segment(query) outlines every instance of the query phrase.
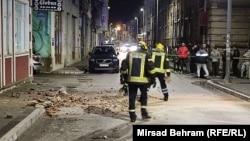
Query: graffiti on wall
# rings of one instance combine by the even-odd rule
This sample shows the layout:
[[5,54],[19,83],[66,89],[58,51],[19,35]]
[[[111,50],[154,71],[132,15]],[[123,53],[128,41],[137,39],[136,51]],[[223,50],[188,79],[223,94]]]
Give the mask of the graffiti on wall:
[[33,53],[38,53],[43,57],[50,57],[51,55],[51,23],[50,12],[44,11],[33,11],[32,14],[32,28],[33,46]]

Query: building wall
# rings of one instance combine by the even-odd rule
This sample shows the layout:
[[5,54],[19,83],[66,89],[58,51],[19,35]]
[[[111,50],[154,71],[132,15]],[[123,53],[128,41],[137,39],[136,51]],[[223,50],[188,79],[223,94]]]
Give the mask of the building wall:
[[81,45],[82,49],[82,59],[83,59],[87,56],[90,51],[91,39],[91,21],[92,15],[91,10],[92,10],[91,6],[91,2],[88,0],[83,0],[79,1],[80,3],[81,23],[80,21],[81,25],[81,39],[82,47]]
[[93,35],[92,36],[92,42],[91,47],[105,43],[105,42],[107,39],[105,32],[108,32],[108,6],[109,0],[93,0],[91,4],[92,4],[92,31],[91,31]]
[[41,71],[47,73],[68,66],[81,60],[81,42],[80,38],[81,36],[81,32],[79,23],[80,19],[79,14],[80,16],[79,7],[79,0],[71,1],[73,0],[64,0],[62,4],[62,11],[58,12],[46,11],[33,11],[33,26],[32,24],[33,31],[33,35],[35,38],[35,42],[33,46],[35,52],[39,53],[42,57],[44,65]]
[[[66,66],[68,66],[76,62],[80,61],[81,57],[80,40],[80,27],[79,22],[80,24],[79,13],[80,15],[79,8],[79,0],[75,0],[76,3],[72,3],[72,0],[64,0],[63,3],[62,22],[62,40],[63,38],[62,44],[63,50],[62,59],[63,63],[59,66],[61,67],[61,65]],[[59,68],[55,66],[54,70]]]
[[51,37],[52,39],[51,32],[51,27],[52,29],[51,22],[51,12],[45,11],[34,11],[33,9],[32,16],[32,37],[34,38],[33,43],[33,53],[37,53],[41,55],[42,59],[44,66],[43,64],[42,72],[49,72],[52,70],[51,65],[51,60],[52,56],[51,51],[52,47],[51,46]]
[[[231,17],[231,43],[232,45],[236,45],[239,47],[246,48],[249,43],[250,31],[250,8],[249,10],[250,4],[250,0],[248,3],[246,0],[246,3],[242,3],[241,5],[237,5],[233,2]],[[221,46],[221,47],[225,46],[227,30],[227,3],[219,3],[215,1],[211,1],[210,5],[211,5],[210,9],[209,10],[209,19],[208,32],[208,36],[210,36],[212,46]]]
[[32,48],[31,23],[31,11],[30,7],[29,0],[22,0],[18,1],[12,0],[0,0],[0,58],[0,89],[1,91],[7,88],[22,82],[32,79],[32,65],[31,60],[32,54],[31,52]]
[[167,20],[168,31],[167,29],[167,36],[168,40],[167,44],[172,47],[177,46],[179,41],[180,18],[180,11],[179,9],[180,5],[179,1],[175,0],[171,0],[168,5],[169,5],[169,10],[167,11],[168,15],[169,18],[165,19]]
[[[165,43],[169,46],[178,46],[180,42],[191,43],[206,43],[210,46],[217,46],[224,47],[226,42],[227,26],[227,1],[221,0],[169,0],[167,5],[164,7],[160,7],[167,3],[167,1],[158,0],[160,5],[158,8],[158,14],[159,19],[158,24],[158,34],[160,30],[160,37],[161,42]],[[231,44],[236,45],[242,48],[246,48],[247,44],[249,47],[250,33],[250,8],[250,1],[238,0],[232,0],[232,10],[231,35]],[[154,8],[152,8],[153,10],[151,13],[153,17],[151,19],[155,19],[154,15]],[[162,12],[167,8],[165,17]],[[164,21],[161,19],[166,19],[166,25],[164,25]],[[156,24],[156,20],[152,20],[154,25]],[[153,28],[152,30],[153,32],[157,32]],[[164,28],[167,27],[167,29]],[[154,33],[151,34],[154,35]]]
[[167,20],[168,28],[168,32],[167,36],[169,39],[168,45],[172,47],[175,46],[176,46],[176,42],[175,31],[175,22],[174,22],[176,19],[176,12],[175,5],[172,0],[171,2],[170,0],[169,7],[169,13],[168,17],[169,17]]

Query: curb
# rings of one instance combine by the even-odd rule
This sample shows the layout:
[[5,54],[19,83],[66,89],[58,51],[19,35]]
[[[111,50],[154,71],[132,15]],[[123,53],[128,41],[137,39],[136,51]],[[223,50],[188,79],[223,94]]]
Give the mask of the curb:
[[36,122],[41,115],[45,113],[45,109],[43,108],[37,108],[23,120],[19,123],[13,128],[9,131],[3,136],[0,139],[0,141],[13,141],[17,140],[18,137],[29,128],[32,124]]
[[86,73],[83,71],[73,72],[75,71],[69,72],[71,71],[59,71],[57,72],[52,72],[52,74],[56,74],[69,75],[78,75]]
[[214,83],[212,80],[207,80],[207,84],[214,87],[219,90],[226,92],[228,94],[230,94],[246,101],[250,101],[250,97],[249,96],[237,91],[231,89],[226,87],[219,84]]

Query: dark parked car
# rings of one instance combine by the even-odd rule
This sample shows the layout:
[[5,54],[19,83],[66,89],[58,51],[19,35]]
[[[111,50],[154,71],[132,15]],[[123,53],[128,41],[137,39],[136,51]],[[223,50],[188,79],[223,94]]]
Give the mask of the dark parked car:
[[115,73],[119,73],[119,62],[118,55],[116,52],[114,47],[113,46],[105,45],[101,45],[99,46],[95,46],[89,54],[89,72],[92,73],[96,71],[111,71]]

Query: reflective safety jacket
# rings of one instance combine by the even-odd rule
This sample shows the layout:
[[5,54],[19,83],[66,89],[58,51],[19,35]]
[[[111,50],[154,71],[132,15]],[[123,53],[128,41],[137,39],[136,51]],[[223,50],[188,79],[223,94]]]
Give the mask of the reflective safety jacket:
[[134,52],[128,52],[126,59],[125,59],[121,65],[121,66],[120,70],[122,74],[127,74],[127,81],[125,81],[129,84],[133,83],[140,84],[149,84],[150,82],[150,76],[153,75],[154,71],[154,65],[152,61],[151,61],[147,52],[141,51],[138,51]]
[[170,66],[169,62],[170,62],[165,52],[160,51],[156,49],[152,51],[152,60],[154,63],[155,70],[154,68],[155,73],[166,73],[168,77],[169,75],[170,77]]

